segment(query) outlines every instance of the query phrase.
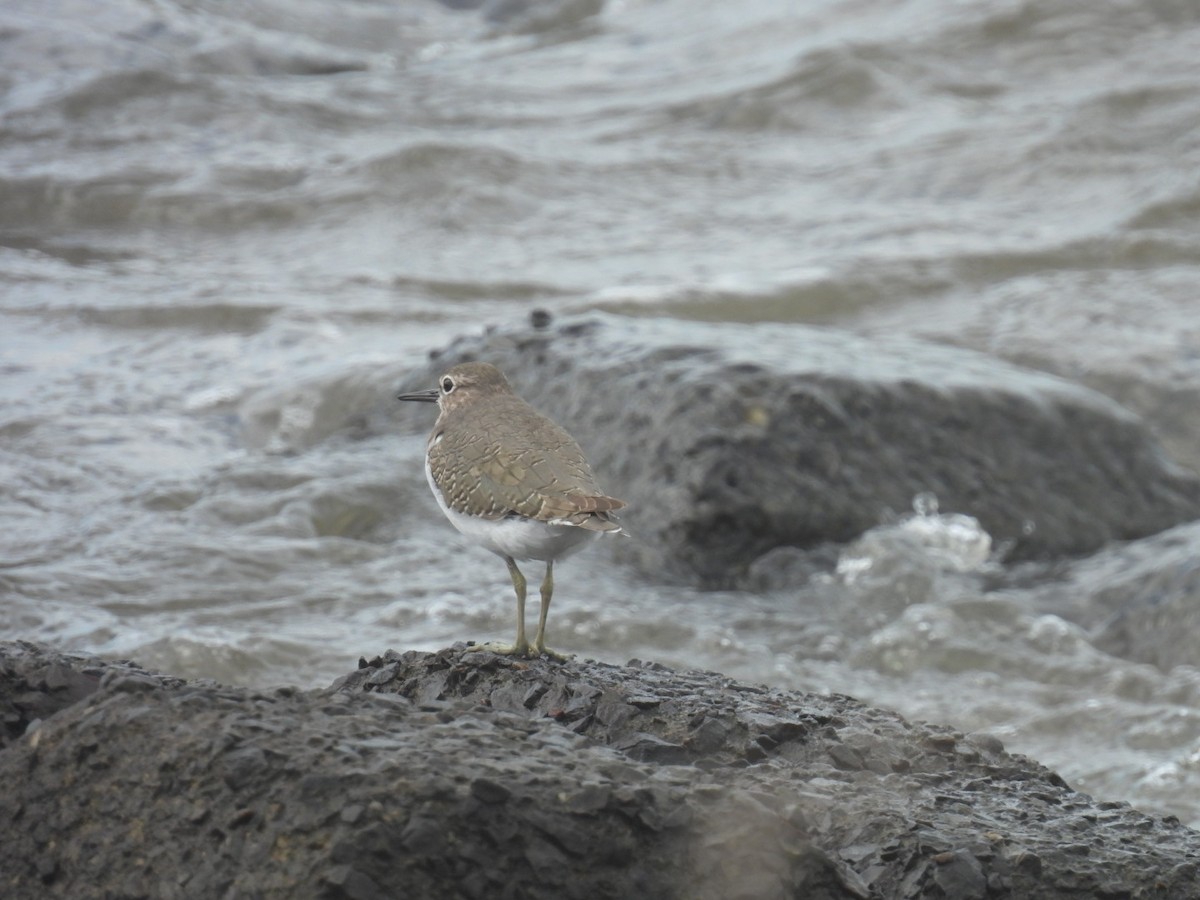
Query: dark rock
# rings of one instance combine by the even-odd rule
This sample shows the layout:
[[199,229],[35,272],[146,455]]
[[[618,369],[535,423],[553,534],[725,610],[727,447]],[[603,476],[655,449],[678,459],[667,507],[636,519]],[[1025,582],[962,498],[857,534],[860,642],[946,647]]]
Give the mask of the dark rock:
[[490,804],[497,804],[504,803],[511,795],[511,790],[502,784],[487,778],[478,778],[471,782],[470,793],[482,802]]
[[988,881],[981,864],[968,850],[960,849],[933,857],[937,865],[933,870],[933,882],[944,892],[944,896],[969,900],[981,900],[987,895]]
[[367,875],[349,866],[336,866],[325,877],[324,882],[328,889],[326,896],[332,898],[346,898],[346,900],[388,900],[395,895],[382,888]]
[[1152,664],[1165,671],[1179,665],[1196,665],[1196,635],[1200,633],[1200,565],[1195,549],[1200,543],[1200,522],[1191,522],[1135,542],[1107,547],[1090,557],[1057,566],[1053,578],[1045,579],[1031,591],[1040,608],[1077,623],[1091,631],[1090,642],[1100,649],[1122,658]]
[[[997,741],[919,725],[845,697],[809,695],[740,684],[715,673],[674,672],[661,666],[510,660],[460,645],[434,654],[409,653],[374,660],[325,691],[256,692],[159,678],[154,689],[125,690],[129,664],[107,665],[28,644],[0,643],[0,702],[37,706],[30,694],[53,697],[59,708],[0,752],[0,880],[6,900],[87,896],[164,897],[580,897],[793,898],[1149,896],[1191,898],[1200,864],[1200,836],[1173,820],[1152,818],[1119,803],[1095,803],[1034,762],[1004,753]],[[86,667],[93,689],[69,705],[60,701]],[[439,708],[423,711],[419,698],[434,696]],[[510,698],[511,708],[491,708],[491,697]],[[389,693],[408,700],[380,702]]]
[[47,652],[39,645],[26,642],[5,643],[6,651],[0,661],[0,749],[24,734],[31,724],[48,718],[60,710],[75,704],[100,688],[102,679],[110,686],[119,681],[118,690],[138,691],[164,684],[180,686],[184,681],[152,674],[129,662],[104,662],[92,657]]
[[615,746],[632,759],[667,764],[683,764],[692,760],[693,753],[681,745],[661,738],[653,734],[637,733]]
[[[941,512],[971,514],[1017,560],[1087,554],[1108,542],[1147,535],[1200,516],[1200,479],[1168,461],[1142,421],[1104,396],[1054,377],[1026,370],[969,351],[905,340],[873,340],[813,327],[714,325],[596,315],[544,327],[497,331],[456,341],[407,383],[430,384],[446,367],[471,358],[497,363],[526,400],[564,424],[581,441],[608,492],[632,501],[622,520],[638,540],[622,542],[618,550],[648,572],[716,586],[742,581],[774,585],[772,566],[750,566],[775,548],[790,546],[819,551],[828,542],[846,542],[893,514],[907,512],[919,492],[936,494]],[[805,566],[788,554],[772,561],[794,573]]]

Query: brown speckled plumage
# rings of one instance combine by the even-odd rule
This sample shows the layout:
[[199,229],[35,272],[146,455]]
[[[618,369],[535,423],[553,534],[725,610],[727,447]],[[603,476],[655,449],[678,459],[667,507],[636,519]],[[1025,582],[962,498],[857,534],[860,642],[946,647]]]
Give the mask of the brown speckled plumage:
[[[447,374],[456,388],[441,398],[442,409],[428,443],[430,470],[447,504],[456,511],[493,520],[514,514],[544,522],[572,525],[599,532],[619,532],[620,526],[610,513],[627,505],[603,494],[579,446],[569,434],[514,394],[500,371],[485,363],[467,363],[452,368]],[[469,423],[463,408],[470,402]]]

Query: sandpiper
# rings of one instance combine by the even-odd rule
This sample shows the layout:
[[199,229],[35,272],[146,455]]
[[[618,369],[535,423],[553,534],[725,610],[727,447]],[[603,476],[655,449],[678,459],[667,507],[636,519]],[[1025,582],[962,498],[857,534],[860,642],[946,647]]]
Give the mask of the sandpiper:
[[[437,388],[399,395],[399,400],[437,402],[440,412],[427,442],[425,476],[442,511],[458,531],[505,559],[517,598],[517,631],[514,645],[487,643],[482,648],[504,655],[566,657],[545,647],[545,627],[552,594],[554,562],[574,552],[599,534],[624,534],[613,512],[626,506],[625,502],[603,494],[580,447],[571,436],[516,395],[502,373],[490,364],[474,362],[456,365],[439,378]],[[532,645],[526,639],[525,625],[526,582],[516,561],[537,560],[546,562],[538,627]]]

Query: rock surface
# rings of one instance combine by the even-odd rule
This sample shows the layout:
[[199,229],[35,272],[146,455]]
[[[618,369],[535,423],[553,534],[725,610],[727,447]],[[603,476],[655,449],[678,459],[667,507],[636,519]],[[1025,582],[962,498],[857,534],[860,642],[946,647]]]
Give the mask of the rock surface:
[[1031,590],[1041,609],[1084,626],[1093,645],[1119,658],[1148,663],[1165,672],[1177,666],[1196,666],[1196,635],[1200,633],[1200,566],[1195,549],[1200,546],[1200,522],[1191,522],[1135,542],[1110,546],[1087,558],[1055,566],[1053,577],[1045,577]]
[[6,897],[471,897],[754,898],[1191,897],[1200,871],[1199,836],[1173,821],[1150,818],[1120,803],[1096,803],[1035,762],[1005,753],[997,740],[915,723],[844,697],[807,695],[740,684],[714,673],[674,672],[652,664],[518,662],[460,645],[437,653],[387,653],[320,692],[261,692],[180,681],[22,643],[0,644],[0,685],[8,735],[28,729],[0,752],[0,892]]
[[864,339],[839,331],[801,326],[733,326],[594,315],[554,325],[492,332],[456,341],[410,377],[404,388],[427,387],[446,367],[471,358],[496,363],[530,403],[565,424],[587,450],[606,490],[632,502],[622,519],[638,539],[621,543],[621,551],[645,571],[714,587],[740,584],[753,561],[779,546],[809,547],[850,540],[891,514],[908,512],[917,493],[935,493],[942,512],[974,515],[997,542],[1011,544],[1010,559],[1043,559],[1091,552],[1108,542],[1151,534],[1200,516],[1200,478],[1168,461],[1141,421],[1101,394],[965,350],[905,340]]

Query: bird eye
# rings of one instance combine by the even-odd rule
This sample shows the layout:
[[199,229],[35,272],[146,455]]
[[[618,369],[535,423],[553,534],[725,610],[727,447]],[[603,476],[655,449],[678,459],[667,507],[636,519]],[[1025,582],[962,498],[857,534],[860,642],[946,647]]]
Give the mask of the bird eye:
[[448,394],[452,392],[456,386],[454,380],[449,376],[444,376],[441,382],[441,388],[444,393]]

